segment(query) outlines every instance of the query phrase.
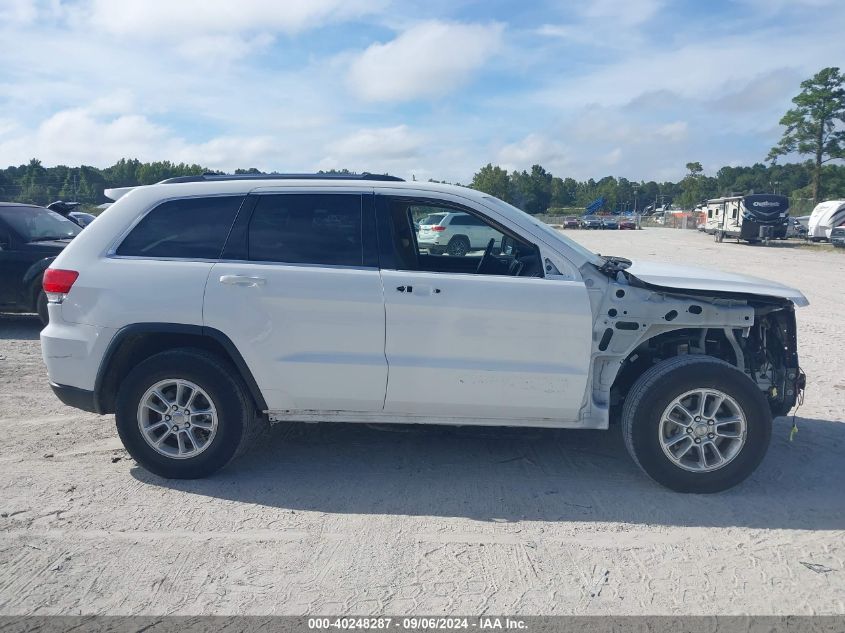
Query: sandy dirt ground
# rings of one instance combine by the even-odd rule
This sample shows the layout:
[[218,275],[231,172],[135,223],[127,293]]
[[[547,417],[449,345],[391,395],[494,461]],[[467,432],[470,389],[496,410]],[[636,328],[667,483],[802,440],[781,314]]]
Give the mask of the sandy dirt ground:
[[756,474],[739,488],[713,496],[679,495],[654,485],[629,459],[617,430],[606,432],[428,428],[393,431],[330,424],[276,427],[265,444],[213,479],[189,482],[162,480],[139,469],[120,447],[112,420],[64,407],[49,390],[40,355],[37,320],[27,316],[0,316],[0,421],[4,434],[0,456],[0,614],[448,614],[845,614],[845,256],[784,246],[764,248],[714,242],[700,233],[651,228],[640,232],[570,232],[589,247],[604,253],[696,264],[776,278],[803,289],[813,305],[798,312],[802,364],[809,377],[806,401],[798,413],[799,434],[789,443],[790,420],[776,419],[771,450]]

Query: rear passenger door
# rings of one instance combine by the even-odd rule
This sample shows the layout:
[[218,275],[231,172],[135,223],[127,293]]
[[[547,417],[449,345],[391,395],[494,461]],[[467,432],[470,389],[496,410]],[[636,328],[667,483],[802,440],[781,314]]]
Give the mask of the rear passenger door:
[[324,411],[328,410],[375,411],[383,408],[388,369],[384,354],[385,319],[382,286],[378,268],[371,194],[339,193],[272,192],[250,196],[231,233],[220,262],[214,265],[207,283],[204,307],[204,324],[222,331],[234,342],[247,362],[271,410]]

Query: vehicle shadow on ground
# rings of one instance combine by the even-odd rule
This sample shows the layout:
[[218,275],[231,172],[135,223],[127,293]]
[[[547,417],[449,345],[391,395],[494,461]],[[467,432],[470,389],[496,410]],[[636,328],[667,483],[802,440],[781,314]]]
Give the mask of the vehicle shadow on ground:
[[788,439],[792,419],[776,419],[771,448],[763,464],[749,480],[730,491],[713,495],[683,495],[665,489],[652,482],[631,462],[617,427],[608,432],[494,428],[412,427],[373,428],[361,425],[324,424],[275,426],[263,445],[210,479],[190,481],[164,480],[136,467],[131,474],[143,483],[206,496],[279,508],[346,514],[377,514],[460,517],[484,521],[585,521],[684,526],[813,529],[845,529],[845,423],[798,418],[799,432],[792,443]]
[[42,326],[41,322],[37,315],[19,314],[0,313],[0,340],[38,340]]

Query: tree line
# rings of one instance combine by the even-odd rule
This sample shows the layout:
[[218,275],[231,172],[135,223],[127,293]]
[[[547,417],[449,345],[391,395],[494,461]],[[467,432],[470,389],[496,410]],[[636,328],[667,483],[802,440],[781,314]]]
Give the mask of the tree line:
[[[613,176],[583,180],[554,175],[539,164],[528,170],[510,171],[488,163],[476,172],[468,186],[500,198],[534,214],[583,208],[598,198],[605,198],[604,210],[614,212],[642,210],[649,205],[673,204],[682,208],[691,208],[703,200],[725,195],[757,192],[778,193],[792,197],[795,208],[801,200],[812,200],[813,162],[721,167],[714,176],[705,176],[699,162],[688,163],[686,176],[677,182],[635,181]],[[109,201],[102,192],[108,188],[152,184],[170,177],[216,173],[198,164],[174,163],[168,161],[144,162],[134,159],[122,159],[113,165],[102,169],[90,166],[69,167],[65,166],[46,167],[36,158],[29,163],[0,170],[0,200],[23,202],[44,205],[56,200],[77,201],[91,206]],[[822,165],[821,198],[845,198],[845,165]],[[239,169],[234,173],[262,173],[257,168]]]

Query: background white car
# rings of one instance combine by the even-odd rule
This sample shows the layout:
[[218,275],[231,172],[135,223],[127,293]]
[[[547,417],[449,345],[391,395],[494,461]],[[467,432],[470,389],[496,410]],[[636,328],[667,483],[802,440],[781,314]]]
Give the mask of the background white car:
[[420,220],[417,236],[418,242],[421,249],[427,249],[430,254],[441,254],[446,253],[452,256],[464,256],[471,251],[485,249],[491,239],[495,239],[494,248],[499,248],[501,244],[501,233],[484,223],[479,219],[469,214],[461,212],[452,212],[445,214],[432,214]]

